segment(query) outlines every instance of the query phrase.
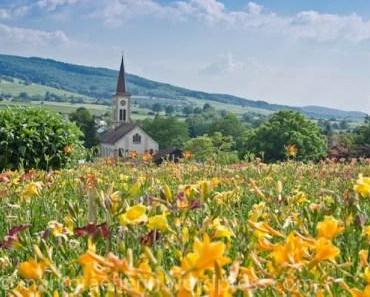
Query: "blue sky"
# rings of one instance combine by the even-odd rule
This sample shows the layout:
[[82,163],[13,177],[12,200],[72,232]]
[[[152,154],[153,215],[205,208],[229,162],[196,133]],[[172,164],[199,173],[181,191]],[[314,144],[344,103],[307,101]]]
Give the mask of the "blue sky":
[[81,0],[0,0],[0,52],[26,56],[41,56],[80,64],[118,68],[121,50],[125,52],[128,71],[148,78],[194,89],[232,94],[247,98],[292,105],[320,105],[350,110],[361,110],[370,113],[370,1],[358,0],[262,0],[253,2],[242,0]]

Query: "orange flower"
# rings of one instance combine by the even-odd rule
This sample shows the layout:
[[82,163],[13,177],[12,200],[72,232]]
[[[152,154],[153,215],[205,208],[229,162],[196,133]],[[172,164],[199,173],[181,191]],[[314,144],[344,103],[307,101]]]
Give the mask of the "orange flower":
[[338,234],[342,232],[344,229],[343,227],[339,226],[339,224],[338,220],[337,220],[331,216],[325,216],[325,220],[319,223],[318,223],[317,227],[318,237],[321,238],[325,238],[331,240]]
[[32,279],[34,280],[41,279],[43,276],[46,266],[45,264],[41,262],[37,262],[36,260],[30,260],[28,261],[22,262],[19,266],[18,270],[21,277],[28,279]]
[[340,250],[336,247],[333,245],[331,241],[325,238],[319,238],[316,242],[315,247],[316,253],[314,258],[314,262],[318,262],[326,260],[333,260],[340,254]]
[[286,149],[287,155],[289,157],[295,158],[298,152],[298,150],[296,146],[297,145],[291,144],[289,145],[288,145]]

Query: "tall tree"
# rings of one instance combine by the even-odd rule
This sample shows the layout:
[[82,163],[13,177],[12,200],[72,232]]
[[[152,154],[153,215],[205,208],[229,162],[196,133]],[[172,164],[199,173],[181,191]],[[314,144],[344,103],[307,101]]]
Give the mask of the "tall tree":
[[84,134],[83,138],[85,147],[90,148],[97,145],[99,143],[97,134],[97,130],[94,117],[86,108],[82,107],[79,107],[75,112],[71,113],[69,117],[71,121],[76,123],[76,124]]

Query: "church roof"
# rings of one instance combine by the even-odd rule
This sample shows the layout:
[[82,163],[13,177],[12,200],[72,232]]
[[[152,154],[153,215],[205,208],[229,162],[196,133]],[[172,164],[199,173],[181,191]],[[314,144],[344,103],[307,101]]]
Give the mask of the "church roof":
[[117,83],[116,91],[116,95],[126,95],[127,93],[125,77],[125,72],[123,56],[122,58],[119,73]]
[[136,124],[130,123],[123,123],[117,127],[102,134],[100,139],[101,143],[114,144],[123,137],[135,128],[138,127]]

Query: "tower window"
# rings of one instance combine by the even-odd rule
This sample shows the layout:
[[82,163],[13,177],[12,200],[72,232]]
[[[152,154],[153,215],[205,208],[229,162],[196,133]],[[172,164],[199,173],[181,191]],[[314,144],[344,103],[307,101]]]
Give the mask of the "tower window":
[[133,143],[136,144],[140,144],[141,142],[141,137],[137,132],[133,137]]
[[119,112],[119,119],[120,121],[124,121],[125,123],[126,119],[126,110],[124,109],[120,109]]

